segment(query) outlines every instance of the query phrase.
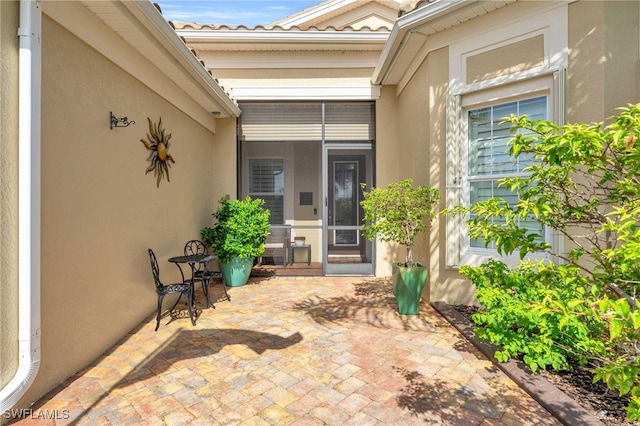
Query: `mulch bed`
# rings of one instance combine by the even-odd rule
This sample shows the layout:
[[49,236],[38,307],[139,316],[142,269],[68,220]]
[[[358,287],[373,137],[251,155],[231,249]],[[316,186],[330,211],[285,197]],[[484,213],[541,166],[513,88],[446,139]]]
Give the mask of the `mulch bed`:
[[[607,426],[627,426],[639,424],[627,422],[625,408],[629,402],[627,397],[620,397],[614,392],[608,390],[602,382],[592,383],[592,374],[585,368],[575,365],[572,371],[559,372],[549,371],[540,371],[541,376],[551,383]],[[455,310],[471,321],[471,315],[479,309],[473,306],[459,305],[451,305]]]

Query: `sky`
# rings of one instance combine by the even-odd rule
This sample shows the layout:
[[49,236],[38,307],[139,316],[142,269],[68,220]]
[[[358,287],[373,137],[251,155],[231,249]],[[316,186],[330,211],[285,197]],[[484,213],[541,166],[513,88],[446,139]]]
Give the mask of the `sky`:
[[324,0],[151,0],[161,6],[163,17],[167,20],[175,20],[189,22],[195,22],[203,24],[226,25],[233,26],[244,25],[251,28],[260,25],[266,25],[321,3]]

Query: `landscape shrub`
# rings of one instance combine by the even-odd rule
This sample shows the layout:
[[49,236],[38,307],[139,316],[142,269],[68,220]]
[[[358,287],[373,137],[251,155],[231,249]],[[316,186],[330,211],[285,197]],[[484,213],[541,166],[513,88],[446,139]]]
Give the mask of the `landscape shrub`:
[[[494,244],[500,255],[519,255],[521,260],[517,268],[509,269],[503,263],[492,261],[479,267],[462,267],[460,271],[476,285],[478,299],[484,308],[474,316],[479,336],[501,346],[495,357],[501,361],[520,356],[534,371],[541,368],[570,369],[569,359],[591,366],[595,381],[604,381],[609,388],[631,396],[626,416],[631,420],[640,420],[640,315],[637,298],[640,278],[640,104],[619,108],[619,114],[602,123],[557,125],[545,120],[530,120],[525,116],[511,116],[505,120],[512,124],[513,137],[510,141],[510,156],[531,155],[535,162],[524,170],[530,175],[501,179],[500,184],[519,194],[519,202],[510,205],[503,199],[491,199],[468,206],[457,206],[449,211],[466,217],[469,237],[484,239],[486,245]],[[550,242],[520,226],[519,218],[539,220],[556,237]]]

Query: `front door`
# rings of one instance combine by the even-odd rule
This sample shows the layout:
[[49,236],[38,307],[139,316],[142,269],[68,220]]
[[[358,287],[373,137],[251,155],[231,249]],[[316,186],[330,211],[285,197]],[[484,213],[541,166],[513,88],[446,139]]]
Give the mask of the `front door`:
[[343,146],[326,148],[325,162],[326,166],[325,213],[325,228],[324,232],[325,250],[325,274],[354,274],[373,275],[373,246],[371,242],[361,236],[361,230],[363,213],[360,204],[362,196],[361,182],[371,186],[372,153],[370,148],[365,149]]

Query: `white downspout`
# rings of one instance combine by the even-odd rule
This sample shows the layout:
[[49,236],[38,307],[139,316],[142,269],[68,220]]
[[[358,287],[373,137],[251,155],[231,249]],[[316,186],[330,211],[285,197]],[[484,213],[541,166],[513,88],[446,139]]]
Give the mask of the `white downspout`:
[[18,268],[19,326],[18,332],[19,364],[15,375],[0,392],[0,413],[10,410],[26,392],[33,382],[39,369],[41,356],[40,347],[40,182],[40,139],[41,83],[41,6],[39,0],[20,0],[19,53],[19,116],[18,120],[19,132],[19,192],[18,199],[19,207],[18,244],[19,264]]

